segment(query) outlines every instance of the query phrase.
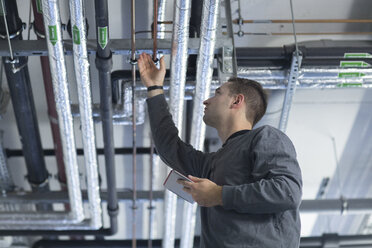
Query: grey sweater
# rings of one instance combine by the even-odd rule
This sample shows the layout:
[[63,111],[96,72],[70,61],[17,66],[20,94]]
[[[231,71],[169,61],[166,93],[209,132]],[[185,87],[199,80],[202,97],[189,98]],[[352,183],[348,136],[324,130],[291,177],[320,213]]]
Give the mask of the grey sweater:
[[162,160],[172,168],[186,174],[208,179],[223,187],[223,206],[209,207],[201,207],[201,247],[215,248],[220,247],[290,248],[299,247],[300,231],[299,205],[302,193],[302,185],[301,172],[296,157],[296,153],[293,145],[289,138],[282,132],[270,126],[264,126],[238,136],[229,139],[223,147],[216,152],[203,154],[181,140],[168,109],[168,107],[163,94],[147,99],[151,128],[156,148]]

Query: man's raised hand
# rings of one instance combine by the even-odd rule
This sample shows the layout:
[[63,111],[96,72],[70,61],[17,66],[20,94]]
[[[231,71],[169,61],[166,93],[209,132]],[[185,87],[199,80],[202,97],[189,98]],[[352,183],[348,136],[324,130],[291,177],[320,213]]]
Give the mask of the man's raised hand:
[[165,67],[164,56],[160,58],[160,69],[157,68],[150,55],[146,54],[147,53],[143,53],[139,56],[138,63],[138,64],[141,80],[144,85],[144,86],[148,87],[156,85],[159,86],[163,86],[166,69]]

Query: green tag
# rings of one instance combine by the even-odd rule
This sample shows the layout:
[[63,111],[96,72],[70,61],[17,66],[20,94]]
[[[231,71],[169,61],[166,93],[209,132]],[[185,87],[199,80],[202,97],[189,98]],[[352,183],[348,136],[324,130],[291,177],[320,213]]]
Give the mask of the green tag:
[[362,83],[340,83],[342,84],[338,84],[337,87],[359,87],[363,85]]
[[80,43],[80,33],[79,28],[75,25],[74,24],[73,31],[73,40],[74,44],[79,45],[80,45],[81,41]]
[[36,6],[37,12],[42,14],[43,13],[42,8],[42,4],[41,0],[37,0],[36,2]]
[[372,58],[372,55],[368,53],[345,53],[344,56],[344,58]]
[[107,45],[108,41],[107,26],[105,27],[98,27],[98,42],[101,48],[104,49]]
[[0,3],[0,16],[4,16],[4,10],[3,10],[1,2]]
[[347,72],[343,73],[339,73],[338,76],[340,78],[350,78],[357,77],[361,77],[365,76],[365,74],[358,72]]
[[57,29],[56,25],[50,25],[52,26],[48,26],[49,32],[49,38],[51,42],[53,45],[54,46],[57,42],[58,38],[57,33]]
[[363,61],[340,61],[340,67],[370,67],[371,65]]

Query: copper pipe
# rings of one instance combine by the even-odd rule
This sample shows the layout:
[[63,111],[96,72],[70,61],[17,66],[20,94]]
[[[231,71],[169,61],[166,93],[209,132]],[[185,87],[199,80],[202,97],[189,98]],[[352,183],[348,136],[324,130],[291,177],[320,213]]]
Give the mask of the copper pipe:
[[[295,20],[295,23],[372,23],[372,19],[302,19],[303,20],[299,19]],[[242,20],[242,23],[257,23],[255,24],[262,23],[262,24],[269,23],[292,23],[292,20],[282,20],[276,19],[274,20]],[[236,19],[232,21],[235,24],[239,24],[239,19]]]
[[158,19],[158,1],[156,0],[154,0],[154,19],[153,24],[154,22],[153,29],[153,61],[156,61],[157,59],[157,37]]
[[154,161],[153,163],[154,157],[154,146],[152,138],[150,140],[150,183],[149,202],[149,208],[148,206],[149,212],[149,234],[148,247],[151,248],[152,248],[152,226],[153,210],[154,208],[152,204],[153,200],[153,167]]
[[136,185],[136,109],[135,105],[136,101],[135,100],[136,78],[136,70],[135,39],[135,0],[132,0],[131,3],[131,53],[132,75],[132,121],[133,151],[132,162],[133,174],[132,172],[133,178],[133,195],[132,202],[133,200],[132,211],[133,215],[132,224],[132,248],[136,248],[136,211],[137,207],[136,202],[137,198]]

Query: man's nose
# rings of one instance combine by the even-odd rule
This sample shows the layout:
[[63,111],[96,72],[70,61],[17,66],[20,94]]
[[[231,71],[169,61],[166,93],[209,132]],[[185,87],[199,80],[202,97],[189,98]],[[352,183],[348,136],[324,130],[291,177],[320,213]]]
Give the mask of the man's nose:
[[209,99],[205,100],[204,99],[203,104],[206,105],[208,104],[208,101]]

